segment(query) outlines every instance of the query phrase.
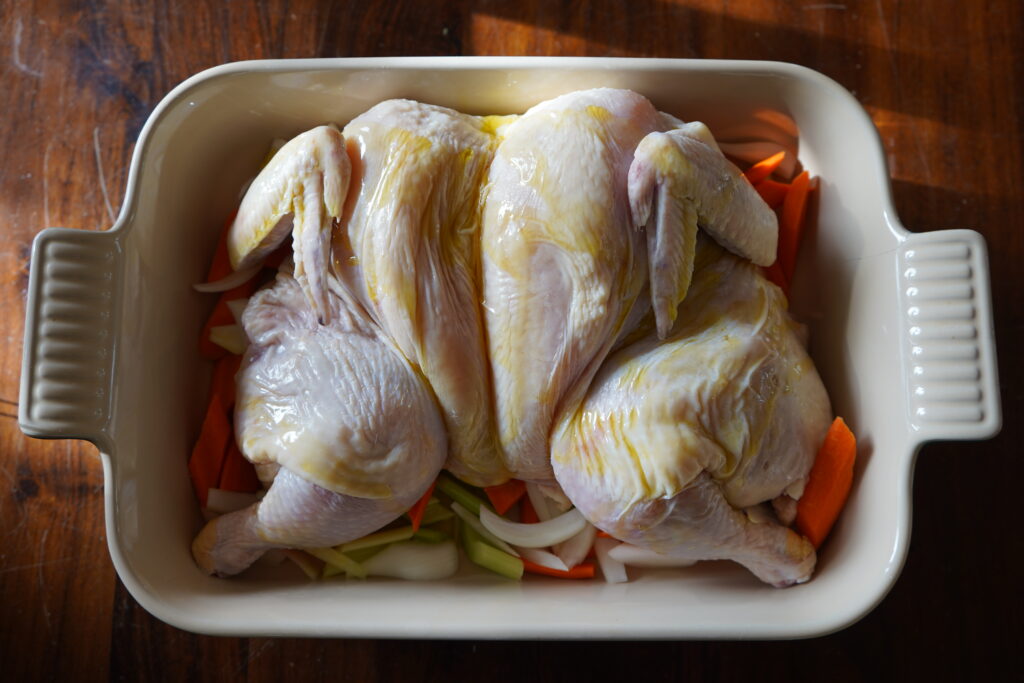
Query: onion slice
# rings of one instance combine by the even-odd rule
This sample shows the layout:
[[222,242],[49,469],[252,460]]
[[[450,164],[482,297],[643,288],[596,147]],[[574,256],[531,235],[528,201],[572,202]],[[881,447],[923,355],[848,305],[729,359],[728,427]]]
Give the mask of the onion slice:
[[481,508],[480,521],[486,529],[502,540],[517,546],[533,548],[544,548],[567,540],[582,531],[587,523],[582,514],[575,508],[547,521],[533,524],[516,523],[503,518],[485,508]]
[[539,565],[552,569],[562,571],[568,571],[569,567],[557,555],[537,548],[517,547],[516,549],[524,559]]
[[611,583],[624,583],[628,581],[628,576],[626,570],[625,565],[611,556],[610,551],[620,545],[620,542],[612,538],[597,538],[594,545],[598,562],[606,582]]
[[[480,519],[467,509],[454,500],[451,505],[451,510],[487,542],[491,544],[498,549],[508,554],[518,558],[519,556],[518,552],[509,545],[502,539],[491,532],[482,524]],[[486,509],[483,505],[481,511]]]
[[553,548],[554,554],[560,558],[567,567],[571,568],[577,566],[586,558],[594,544],[597,530],[593,525],[587,523],[581,531],[566,541]]
[[219,293],[233,289],[247,282],[261,270],[263,264],[258,264],[253,266],[233,272],[221,279],[211,282],[194,284],[193,287],[196,291],[203,293]]
[[408,541],[394,543],[364,562],[363,566],[369,575],[390,577],[411,580],[436,580],[450,577],[457,571],[459,560],[455,541],[449,540],[439,543],[423,543]]
[[664,567],[687,567],[695,564],[696,560],[688,558],[673,557],[642,548],[626,543],[622,543],[609,550],[608,555],[613,559],[626,565],[651,568]]

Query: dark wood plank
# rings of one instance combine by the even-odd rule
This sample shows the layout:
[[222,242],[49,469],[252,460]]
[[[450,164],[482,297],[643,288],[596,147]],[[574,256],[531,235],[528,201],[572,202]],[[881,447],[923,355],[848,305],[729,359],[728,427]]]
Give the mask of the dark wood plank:
[[[1024,548],[1014,525],[1022,467],[1019,453],[1024,365],[1015,352],[1024,340],[1024,259],[1021,118],[1024,109],[1024,10],[1019,2],[757,2],[753,0],[513,1],[288,2],[38,2],[0,4],[0,91],[8,94],[1,131],[0,202],[6,224],[0,234],[0,308],[8,335],[0,359],[0,651],[5,679],[279,680],[296,676],[329,680],[572,680],[583,678],[678,680],[793,678],[813,671],[839,681],[1001,679],[1023,634],[1018,571]],[[891,594],[863,621],[840,633],[806,643],[541,644],[213,638],[188,634],[160,623],[141,609],[116,579],[106,550],[103,523],[102,471],[94,448],[75,442],[35,442],[20,435],[16,419],[27,253],[32,235],[50,224],[100,230],[110,225],[122,201],[131,149],[150,110],[177,82],[207,67],[239,59],[416,54],[540,54],[773,59],[800,63],[826,73],[856,94],[876,122],[888,155],[897,211],[911,230],[974,227],[988,238],[1006,427],[997,439],[983,444],[935,444],[923,448],[915,477],[914,537],[906,568]]]

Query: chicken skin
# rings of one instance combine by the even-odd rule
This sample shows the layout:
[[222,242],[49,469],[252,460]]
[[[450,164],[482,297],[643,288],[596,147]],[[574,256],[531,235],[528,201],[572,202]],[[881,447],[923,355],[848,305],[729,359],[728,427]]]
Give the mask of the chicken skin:
[[783,525],[743,510],[780,498],[798,498],[832,417],[828,396],[788,314],[781,290],[766,281],[755,267],[702,238],[697,251],[694,279],[669,335],[662,341],[653,329],[644,338],[616,352],[604,364],[579,407],[563,415],[552,441],[552,459],[557,480],[571,500],[592,523],[619,539],[667,555],[691,559],[730,559],[741,563],[762,580],[778,587],[808,580],[816,557],[811,543]]

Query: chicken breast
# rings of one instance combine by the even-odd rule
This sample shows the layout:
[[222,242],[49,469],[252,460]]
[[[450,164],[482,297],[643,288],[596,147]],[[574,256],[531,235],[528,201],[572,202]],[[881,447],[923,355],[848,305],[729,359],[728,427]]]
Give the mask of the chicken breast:
[[668,555],[692,559],[731,559],[744,565],[762,580],[777,586],[807,581],[813,569],[816,554],[808,541],[775,521],[753,522],[742,510],[787,495],[798,498],[831,419],[830,402],[815,368],[799,340],[797,327],[787,314],[784,295],[751,265],[702,238],[697,251],[694,279],[667,339],[660,340],[655,331],[612,355],[598,373],[582,404],[562,415],[551,444],[554,472],[565,493],[592,523],[621,540]]
[[622,329],[646,279],[644,236],[632,223],[626,183],[634,149],[645,135],[664,126],[664,120],[646,98],[627,90],[600,89],[573,93],[541,103],[499,130],[501,140],[488,176],[481,240],[483,263],[484,316],[493,383],[499,439],[509,469],[522,480],[553,481],[548,448],[549,429],[560,405],[573,402],[570,390],[575,384],[584,388]]
[[491,161],[496,140],[486,129],[487,121],[448,109],[405,100],[391,100],[380,103],[353,120],[343,129],[353,169],[353,188],[333,245],[334,267],[349,297],[358,302],[429,382],[441,408],[450,441],[450,452],[446,467],[462,480],[482,486],[500,483],[509,477],[497,448],[479,295],[480,189]]

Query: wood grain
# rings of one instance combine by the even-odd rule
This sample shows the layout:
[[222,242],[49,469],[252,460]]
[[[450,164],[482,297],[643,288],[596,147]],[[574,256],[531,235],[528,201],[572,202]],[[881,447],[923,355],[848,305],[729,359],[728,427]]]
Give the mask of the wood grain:
[[[577,680],[581,679],[722,680],[800,679],[812,673],[835,680],[1002,680],[1024,635],[1019,577],[1024,548],[1017,526],[1024,366],[1016,352],[1024,342],[1022,136],[1024,94],[1024,7],[1016,0],[904,2],[774,2],[707,0],[420,2],[82,2],[0,3],[0,91],[6,94],[0,173],[0,308],[7,340],[0,355],[0,657],[4,680],[285,680]],[[801,63],[834,78],[857,96],[877,124],[887,153],[898,215],[911,230],[972,227],[988,239],[1005,420],[1004,432],[991,442],[929,445],[921,453],[914,484],[914,536],[906,568],[891,594],[864,620],[840,633],[808,642],[760,643],[562,644],[235,639],[195,636],[164,625],[139,608],[114,575],[104,541],[102,471],[94,448],[79,442],[27,440],[16,421],[28,245],[40,228],[59,225],[94,230],[110,227],[122,201],[130,156],[138,132],[159,99],[181,80],[209,66],[242,59],[426,54],[525,54],[769,59]]]

